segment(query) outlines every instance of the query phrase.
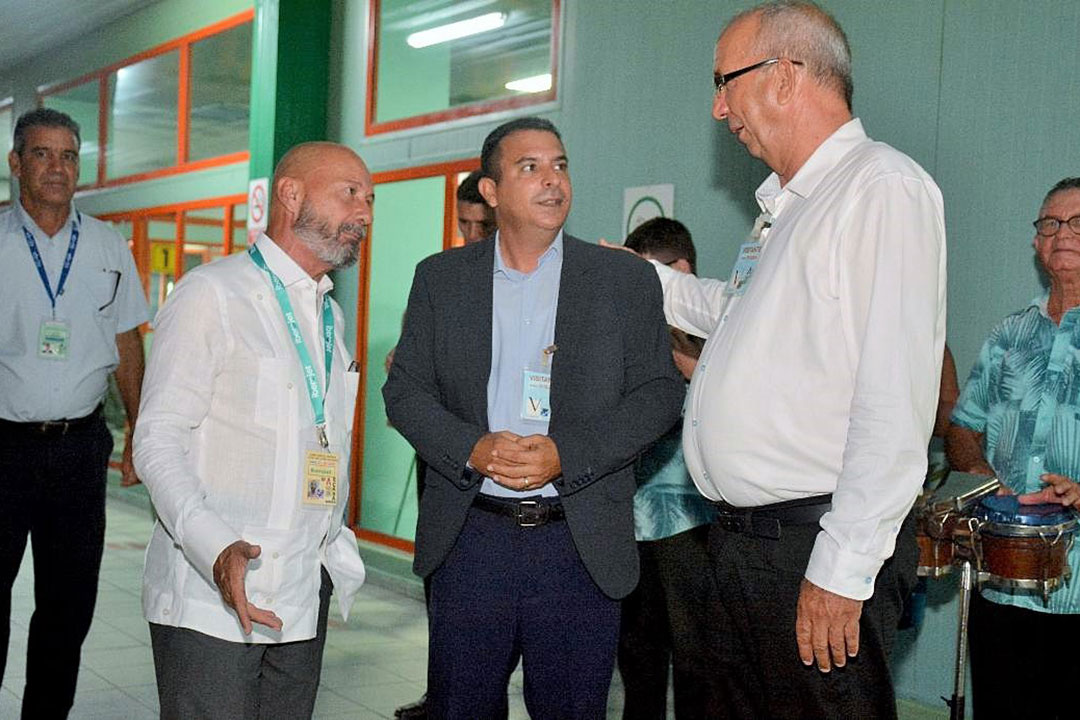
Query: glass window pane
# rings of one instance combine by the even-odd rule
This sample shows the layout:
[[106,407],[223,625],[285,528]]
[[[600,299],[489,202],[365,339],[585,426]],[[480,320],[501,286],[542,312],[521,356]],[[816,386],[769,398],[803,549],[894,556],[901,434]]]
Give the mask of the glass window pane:
[[10,105],[0,110],[0,203],[10,200],[10,170],[8,166],[7,157],[11,149],[13,126],[13,115],[12,108]]
[[444,210],[445,176],[438,176],[380,184],[376,188],[379,209],[378,225],[372,229],[368,296],[365,302],[368,318],[368,336],[366,370],[362,506],[360,520],[361,527],[406,539],[413,539],[416,521],[416,471],[412,447],[387,423],[381,389],[386,379],[384,361],[391,348],[396,346],[416,264],[426,257],[442,249]]
[[42,99],[45,107],[66,113],[79,124],[81,140],[80,153],[79,186],[95,184],[97,179],[99,148],[98,141],[99,117],[99,81],[93,80],[54,94],[45,95]]
[[245,251],[247,247],[247,203],[242,203],[234,206],[233,215],[233,228],[232,232],[233,246],[233,252]]
[[150,171],[175,165],[178,128],[178,51],[172,51],[119,69],[108,76],[108,107],[109,119],[106,164],[107,177],[111,179]]
[[252,23],[244,23],[235,27],[202,40],[191,46],[190,125],[189,160],[193,161],[241,151],[248,150],[249,105],[252,51]]
[[552,0],[498,0],[483,3],[448,0],[381,0],[379,7],[378,46],[378,76],[376,84],[375,120],[385,122],[455,108],[460,106],[546,92],[551,89]]

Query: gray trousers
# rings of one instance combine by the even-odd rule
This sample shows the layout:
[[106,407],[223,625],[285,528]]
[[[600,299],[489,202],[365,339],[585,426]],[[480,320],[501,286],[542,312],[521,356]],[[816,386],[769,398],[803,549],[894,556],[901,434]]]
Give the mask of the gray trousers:
[[273,644],[238,643],[215,638],[193,630],[150,623],[150,628],[159,698],[161,720],[296,720],[312,716],[319,682],[332,582],[323,568],[316,636],[310,640]]

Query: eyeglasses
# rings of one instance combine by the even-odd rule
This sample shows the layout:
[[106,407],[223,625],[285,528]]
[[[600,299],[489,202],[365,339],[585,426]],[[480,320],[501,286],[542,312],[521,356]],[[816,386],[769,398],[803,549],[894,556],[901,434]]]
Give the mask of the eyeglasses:
[[1032,222],[1038,234],[1047,237],[1051,237],[1057,234],[1062,224],[1067,224],[1071,231],[1076,234],[1080,235],[1080,215],[1076,215],[1066,220],[1050,217],[1044,217]]
[[[724,90],[727,84],[740,76],[760,68],[778,63],[784,58],[774,57],[739,69],[726,74],[722,73],[714,73],[714,81],[715,91],[718,93]],[[803,65],[802,61],[792,60],[790,62],[795,65]]]

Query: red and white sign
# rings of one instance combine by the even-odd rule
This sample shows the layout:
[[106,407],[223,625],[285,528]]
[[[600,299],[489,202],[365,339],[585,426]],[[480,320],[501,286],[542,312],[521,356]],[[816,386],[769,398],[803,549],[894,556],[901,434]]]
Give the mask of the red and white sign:
[[268,209],[269,177],[253,179],[249,183],[247,225],[248,245],[253,244],[260,234],[266,230],[268,221]]

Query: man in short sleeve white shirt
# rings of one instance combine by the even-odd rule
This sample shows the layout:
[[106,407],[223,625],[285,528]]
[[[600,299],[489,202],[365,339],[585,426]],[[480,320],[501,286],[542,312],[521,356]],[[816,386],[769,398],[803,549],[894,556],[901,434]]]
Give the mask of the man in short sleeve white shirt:
[[306,143],[290,150],[275,169],[268,229],[247,252],[233,255],[187,273],[158,314],[135,444],[135,462],[151,494],[159,518],[147,551],[143,588],[144,611],[150,626],[162,717],[234,720],[310,717],[316,699],[331,589],[345,617],[365,574],[352,531],[344,526],[353,415],[359,377],[345,343],[341,309],[328,295],[333,286],[327,272],[355,263],[372,220],[373,184],[364,162],[347,147],[330,143]]
[[718,587],[714,629],[725,693],[720,703],[733,717],[896,717],[888,662],[901,602],[915,576],[914,534],[904,521],[924,478],[943,350],[945,309],[945,254],[942,197],[932,179],[908,156],[868,138],[851,111],[850,53],[845,35],[832,17],[810,2],[775,2],[741,13],[726,28],[716,44],[714,118],[724,121],[748,151],[774,170],[756,192],[762,213],[727,282],[701,280],[659,266],[669,323],[709,338],[691,384],[683,431],[687,464],[700,491],[720,506],[709,540]]
[[[65,717],[74,699],[81,647],[92,620],[104,539],[106,471],[114,442],[101,413],[110,374],[115,374],[130,428],[135,424],[143,366],[143,351],[138,326],[148,319],[146,300],[128,245],[111,227],[77,210],[72,202],[79,171],[79,127],[69,116],[43,107],[19,117],[8,162],[19,183],[19,196],[0,217],[0,368],[0,680],[3,676],[8,646],[11,591],[29,535],[32,539],[36,604],[29,631],[22,716],[37,718]],[[128,434],[122,467],[125,486],[136,483]]]

